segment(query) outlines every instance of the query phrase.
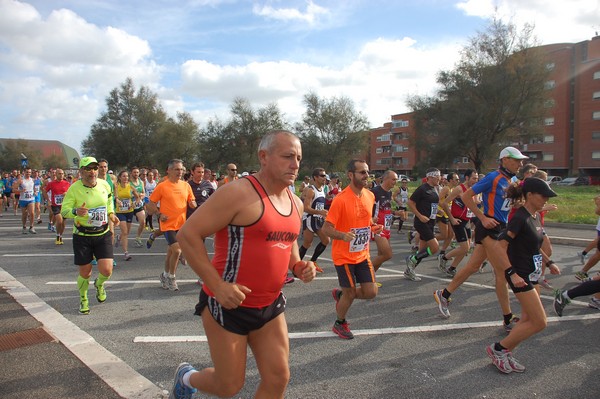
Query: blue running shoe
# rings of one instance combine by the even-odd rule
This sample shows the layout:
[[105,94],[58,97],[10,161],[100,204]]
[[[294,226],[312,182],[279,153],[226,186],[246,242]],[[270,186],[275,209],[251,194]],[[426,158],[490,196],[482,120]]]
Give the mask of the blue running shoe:
[[197,389],[188,387],[183,383],[183,376],[187,373],[191,371],[197,371],[189,363],[183,362],[178,367],[175,373],[173,387],[169,397],[169,399],[192,399],[193,394],[197,392]]
[[98,264],[96,259],[94,259],[96,258],[92,259],[91,264],[93,266],[97,266],[97,264]]

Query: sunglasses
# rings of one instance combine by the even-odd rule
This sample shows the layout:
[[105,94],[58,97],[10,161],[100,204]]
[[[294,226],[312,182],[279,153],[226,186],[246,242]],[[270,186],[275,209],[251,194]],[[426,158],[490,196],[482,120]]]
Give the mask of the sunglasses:
[[369,171],[364,171],[364,170],[362,171],[356,171],[353,173],[358,173],[364,175],[368,175],[369,173]]
[[317,175],[320,177],[326,177],[326,174],[321,174],[323,175]]
[[237,169],[228,169],[231,171],[237,171]]
[[88,172],[93,170],[96,171],[99,169],[98,166],[92,166],[94,167],[86,166],[84,168],[85,171],[89,171]]

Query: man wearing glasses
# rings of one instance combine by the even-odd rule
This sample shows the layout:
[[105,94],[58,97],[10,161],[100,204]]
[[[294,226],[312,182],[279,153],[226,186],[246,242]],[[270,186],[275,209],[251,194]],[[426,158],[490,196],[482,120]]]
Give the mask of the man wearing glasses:
[[[372,213],[375,202],[375,195],[366,188],[368,184],[369,171],[367,163],[362,160],[353,160],[348,164],[347,173],[350,183],[336,198],[329,210],[323,228],[324,233],[333,239],[332,250],[332,256],[341,289],[333,289],[332,294],[335,301],[337,318],[332,328],[333,332],[343,339],[350,339],[354,337],[346,320],[346,315],[355,298],[360,299],[373,299],[377,294],[378,289],[375,280],[375,271],[370,260],[369,245],[371,234],[380,234],[384,226],[372,224]],[[358,288],[355,283],[361,284]]]
[[87,293],[92,270],[92,259],[97,258],[98,276],[94,282],[98,302],[103,303],[107,297],[104,283],[110,278],[113,268],[113,255],[112,234],[110,230],[108,221],[111,220],[116,227],[120,222],[115,214],[112,191],[108,183],[104,180],[97,178],[99,169],[97,160],[93,157],[83,157],[79,164],[81,178],[71,185],[64,197],[60,214],[64,218],[74,218],[73,239],[74,263],[79,266],[79,273],[77,284],[80,295],[80,304],[79,313],[88,315],[90,311]]
[[238,179],[237,170],[237,168],[235,164],[228,164],[227,167],[227,176],[224,177],[219,184],[219,188],[220,187],[228,183]]

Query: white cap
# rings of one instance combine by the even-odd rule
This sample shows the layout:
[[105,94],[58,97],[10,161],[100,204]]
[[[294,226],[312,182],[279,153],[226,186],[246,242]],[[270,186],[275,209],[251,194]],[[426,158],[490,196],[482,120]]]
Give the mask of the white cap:
[[247,176],[250,174],[248,172],[244,172],[243,171],[242,176]]
[[521,160],[530,158],[521,153],[517,148],[509,146],[505,148],[500,152],[499,159],[508,158],[506,157]]

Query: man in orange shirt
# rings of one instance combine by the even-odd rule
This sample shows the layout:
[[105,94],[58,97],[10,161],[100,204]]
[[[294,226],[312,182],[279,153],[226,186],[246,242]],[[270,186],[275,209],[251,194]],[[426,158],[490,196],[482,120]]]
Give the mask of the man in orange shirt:
[[[366,188],[368,186],[369,168],[366,162],[362,160],[353,160],[348,163],[347,173],[350,183],[333,201],[322,229],[324,233],[333,239],[332,256],[338,276],[339,285],[342,289],[333,289],[332,294],[336,303],[337,318],[332,329],[340,338],[350,339],[354,337],[345,318],[347,313],[355,298],[362,299],[373,299],[377,294],[378,289],[375,280],[375,272],[369,256],[369,245],[371,234],[379,234],[384,226],[372,224],[372,213],[375,200],[374,194]],[[356,283],[361,284],[357,288]]]
[[[160,229],[163,233],[168,245],[168,250],[166,258],[164,272],[160,274],[160,279],[163,289],[178,290],[175,274],[181,252],[180,246],[176,239],[176,234],[186,220],[186,211],[189,203],[190,208],[197,208],[191,186],[181,179],[185,169],[181,160],[177,159],[172,159],[168,164],[166,179],[160,184],[158,184],[149,199],[147,206],[149,213],[158,215],[160,222]],[[156,204],[160,202],[160,211]]]

